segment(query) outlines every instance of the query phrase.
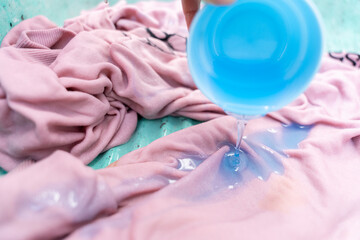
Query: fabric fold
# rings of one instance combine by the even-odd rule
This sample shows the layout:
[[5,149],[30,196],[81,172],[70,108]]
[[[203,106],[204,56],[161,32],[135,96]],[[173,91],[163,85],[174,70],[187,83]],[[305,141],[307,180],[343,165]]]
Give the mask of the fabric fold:
[[87,165],[103,151],[122,144],[128,141],[137,125],[137,115],[150,119],[155,119],[170,115],[187,117],[202,121],[210,120],[223,115],[223,111],[203,96],[196,88],[187,67],[186,55],[184,51],[186,42],[186,28],[179,3],[161,3],[155,8],[152,3],[132,5],[120,3],[113,7],[107,7],[101,4],[95,9],[66,22],[63,28],[57,27],[44,17],[39,16],[22,22],[6,35],[0,50],[0,64],[2,68],[0,75],[1,101],[0,152],[0,166],[9,172],[24,160],[40,161],[57,150],[67,151]]

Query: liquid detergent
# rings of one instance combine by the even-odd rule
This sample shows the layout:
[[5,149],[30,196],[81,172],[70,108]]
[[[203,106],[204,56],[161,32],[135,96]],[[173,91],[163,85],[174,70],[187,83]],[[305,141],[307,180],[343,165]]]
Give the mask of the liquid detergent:
[[[218,172],[212,174],[216,175],[216,182],[213,189],[235,189],[245,183],[255,178],[263,181],[267,181],[272,173],[280,175],[284,174],[284,166],[281,160],[287,157],[285,149],[295,149],[299,143],[307,137],[313,126],[304,126],[296,124],[284,125],[274,128],[269,128],[264,132],[255,133],[250,135],[245,135],[244,138],[248,147],[243,150],[228,142],[229,151],[224,155]],[[191,171],[195,169],[205,160],[197,156],[186,155],[182,158],[178,159],[179,164],[178,169],[185,171]]]
[[229,113],[248,119],[268,113],[279,109],[292,101],[305,90],[318,68],[322,56],[323,44],[322,30],[319,15],[310,0],[238,0],[230,6],[216,6],[208,4],[196,15],[190,29],[187,52],[190,71],[197,86],[209,99]]
[[322,24],[317,10],[310,0],[236,0],[233,4],[225,6],[216,6],[208,3],[195,17],[191,26],[187,50],[189,67],[195,83],[203,94],[229,114],[238,119],[238,137],[234,151],[230,154],[232,158],[238,158],[245,154],[240,148],[242,137],[247,120],[255,118],[277,110],[288,104],[301,94],[307,87],[318,69],[322,54],[323,46]]

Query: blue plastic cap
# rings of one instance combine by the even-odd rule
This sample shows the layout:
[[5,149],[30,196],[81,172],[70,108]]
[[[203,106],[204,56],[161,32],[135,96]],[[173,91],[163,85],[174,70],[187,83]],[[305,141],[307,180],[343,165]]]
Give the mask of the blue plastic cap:
[[209,99],[226,111],[238,115],[262,115],[277,110],[291,102],[304,91],[317,71],[321,59],[323,48],[323,41],[322,26],[319,15],[313,4],[306,0],[237,0],[234,4],[227,6],[216,6],[208,4],[196,15],[191,26],[187,49],[189,66],[196,85]]

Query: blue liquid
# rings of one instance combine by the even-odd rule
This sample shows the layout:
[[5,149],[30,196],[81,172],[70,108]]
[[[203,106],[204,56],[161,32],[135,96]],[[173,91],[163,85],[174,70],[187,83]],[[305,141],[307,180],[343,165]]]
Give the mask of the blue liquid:
[[[266,181],[270,178],[273,173],[283,175],[285,170],[281,160],[287,157],[283,150],[292,149],[297,149],[300,142],[306,138],[312,127],[310,126],[303,126],[295,124],[283,125],[278,128],[268,128],[265,132],[261,132],[248,136],[244,136],[243,140],[250,148],[252,152],[248,152],[244,149],[237,148],[235,145],[229,143],[225,144],[231,149],[223,156],[220,167],[219,172],[212,174],[217,174],[217,180],[215,188],[221,188],[226,187],[229,189],[233,189],[255,178]],[[179,169],[186,171],[190,171],[193,170],[202,163],[203,158],[189,156],[185,158],[179,159]]]
[[208,4],[196,16],[191,26],[187,49],[189,66],[191,73],[198,88],[213,102],[228,112],[246,115],[262,115],[279,109],[289,103],[305,90],[317,70],[321,59],[323,40],[320,19],[314,6],[307,0],[237,0],[234,4],[220,7]]

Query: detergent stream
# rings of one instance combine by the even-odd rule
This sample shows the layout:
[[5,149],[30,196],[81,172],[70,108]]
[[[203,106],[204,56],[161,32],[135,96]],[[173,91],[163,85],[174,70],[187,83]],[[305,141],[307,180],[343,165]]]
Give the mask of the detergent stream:
[[241,119],[237,119],[237,136],[236,149],[239,150],[240,150],[240,147],[241,143],[244,133],[246,125],[246,121]]

